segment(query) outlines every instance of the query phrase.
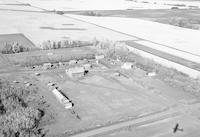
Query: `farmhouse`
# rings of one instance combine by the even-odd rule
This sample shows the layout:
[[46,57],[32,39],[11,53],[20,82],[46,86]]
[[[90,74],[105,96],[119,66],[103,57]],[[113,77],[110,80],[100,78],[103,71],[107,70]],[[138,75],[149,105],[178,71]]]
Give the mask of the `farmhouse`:
[[132,69],[134,66],[135,65],[131,62],[126,62],[120,67],[123,69]]
[[92,67],[92,64],[84,64],[83,66],[85,70],[85,71],[89,71]]
[[66,73],[69,77],[73,78],[77,77],[75,78],[80,77],[81,77],[85,75],[86,71],[85,71],[84,67],[71,67],[73,68],[66,69]]
[[99,65],[99,60],[104,59],[105,56],[103,55],[96,55],[95,57],[97,65],[98,63]]

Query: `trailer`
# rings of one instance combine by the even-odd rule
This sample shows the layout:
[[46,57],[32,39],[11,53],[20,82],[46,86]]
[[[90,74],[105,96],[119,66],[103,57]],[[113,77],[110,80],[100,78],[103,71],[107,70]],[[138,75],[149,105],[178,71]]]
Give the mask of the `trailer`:
[[53,93],[59,102],[63,105],[64,105],[65,109],[71,109],[73,105],[72,104],[69,99],[62,94],[58,89],[53,89],[52,93]]

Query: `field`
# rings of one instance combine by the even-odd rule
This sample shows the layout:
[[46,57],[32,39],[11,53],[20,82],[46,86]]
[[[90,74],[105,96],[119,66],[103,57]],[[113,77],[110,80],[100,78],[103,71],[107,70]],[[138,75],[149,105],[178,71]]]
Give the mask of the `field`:
[[[97,14],[99,14],[99,16],[104,16],[109,17],[107,16],[116,17],[121,17],[134,18],[138,18],[151,21],[167,24],[173,25],[185,28],[196,29],[198,30],[200,25],[199,15],[200,11],[199,9],[179,9],[175,10],[169,9],[159,9],[151,10],[151,12],[146,12],[146,10],[141,10],[134,9],[130,10],[119,10],[101,11],[103,10],[96,11],[94,10],[93,12]],[[67,13],[72,13],[84,15],[89,15],[88,13],[92,11],[72,11]]]
[[8,5],[9,1],[7,1],[0,5],[0,15],[1,21],[0,30],[1,30],[0,34],[10,34],[23,33],[29,40],[33,42],[36,47],[39,47],[44,41],[51,40],[55,41],[58,40],[64,40],[69,38],[77,40],[81,40],[85,41],[90,40],[96,37],[100,39],[106,39],[111,38],[111,40],[128,40],[132,39],[130,37],[108,31],[108,30],[96,27],[93,25],[86,23],[70,18],[66,18],[56,14],[53,12],[44,11],[40,9],[28,6],[20,5]]
[[91,10],[117,10],[136,9],[169,9],[175,6],[184,9],[192,7],[194,7],[198,8],[200,5],[198,1],[194,1],[192,0],[188,1],[172,0],[100,0],[73,0],[75,1],[67,0],[51,0],[47,1],[39,0],[20,0],[20,2],[27,3],[27,2],[35,6],[50,10],[55,10],[53,9],[64,11],[75,11],[82,10],[80,11]]
[[[0,51],[4,42],[18,42],[31,49],[29,51],[0,54],[0,136],[5,137],[77,137],[167,137],[198,137],[200,124],[200,96],[199,57],[199,37],[200,31],[168,25],[170,19],[178,17],[185,20],[195,19],[194,25],[198,25],[199,9],[188,9],[197,2],[180,1],[177,6],[177,1],[169,0],[166,5],[166,0],[138,1],[111,0],[107,1],[89,0],[77,0],[73,1],[67,0],[22,0],[18,2],[11,0],[0,0],[0,16],[1,20],[0,27]],[[144,54],[154,56],[162,60],[162,65]],[[179,10],[169,9],[175,5],[180,8]],[[82,46],[81,42],[90,44]],[[12,50],[17,49],[13,45]],[[177,130],[173,131],[177,125]]]

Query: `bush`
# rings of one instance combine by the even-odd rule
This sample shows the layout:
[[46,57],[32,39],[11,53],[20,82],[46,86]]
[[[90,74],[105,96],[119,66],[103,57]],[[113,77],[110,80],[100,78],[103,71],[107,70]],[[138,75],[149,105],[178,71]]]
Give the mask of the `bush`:
[[80,47],[87,46],[91,46],[92,44],[91,42],[81,41],[76,41],[69,39],[65,40],[57,41],[49,41],[51,40],[45,41],[40,45],[41,49],[45,50],[54,49],[67,48]]
[[29,96],[31,92],[28,90],[23,88],[19,88],[13,87],[8,83],[10,82],[2,81],[0,79],[0,136],[3,137],[37,137],[43,136],[43,134],[41,134],[39,127],[38,129],[39,122],[43,116],[40,109],[30,107],[26,101],[25,103],[25,99]]
[[115,45],[116,43],[112,41],[106,40],[98,41],[100,40],[94,39],[93,42],[93,46],[95,46],[97,48],[105,50],[114,49],[115,47]]
[[55,13],[61,15],[66,14],[62,11],[55,11]]
[[[33,132],[35,131],[33,129],[37,127],[37,124],[41,117],[40,111],[39,110],[28,107],[29,108],[21,108],[17,110],[13,111],[9,114],[2,117],[1,118],[0,126],[2,127],[1,130],[2,133],[5,134],[21,134],[21,131],[26,132]],[[31,131],[32,129],[33,131]]]
[[93,11],[88,11],[87,13],[86,11],[84,15],[91,16],[103,16],[101,14]]
[[12,54],[13,53],[12,46],[10,43],[5,43],[5,45],[4,45],[2,50],[1,53],[6,54]]
[[171,7],[172,10],[176,10],[180,8],[177,7]]
[[16,53],[29,51],[29,48],[27,48],[21,44],[17,42],[13,42],[15,43],[5,43],[3,46],[3,50],[2,48],[1,53],[6,54],[12,54]]
[[190,19],[186,19],[172,18],[171,20],[170,18],[169,24],[180,27],[194,29],[199,29],[199,27],[193,24],[194,20]]

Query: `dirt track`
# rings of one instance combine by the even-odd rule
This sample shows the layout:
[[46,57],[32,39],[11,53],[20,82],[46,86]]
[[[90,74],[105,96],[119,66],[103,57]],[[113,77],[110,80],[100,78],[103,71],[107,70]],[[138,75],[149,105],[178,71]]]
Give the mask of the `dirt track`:
[[95,129],[90,131],[81,133],[76,135],[70,136],[73,137],[88,137],[98,135],[104,134],[108,132],[111,132],[122,129],[123,128],[125,128],[129,126],[139,126],[155,122],[157,121],[166,119],[175,117],[179,115],[179,113],[177,112],[165,112],[164,110],[164,112],[156,114],[149,116],[128,121],[119,123],[117,124],[113,124],[113,125],[100,128]]
[[[200,104],[198,103],[196,104],[191,104],[194,106],[187,106],[174,109],[170,110],[164,110],[164,111],[159,113],[146,116],[136,119],[128,121],[123,122],[119,122],[119,123],[104,127],[99,128],[89,131],[84,132],[79,134],[73,135],[70,137],[85,137],[96,136],[100,136],[112,133],[117,131],[118,132],[121,130],[126,129],[126,128],[131,126],[132,127],[136,127],[145,126],[149,124],[152,125],[150,124],[156,123],[160,121],[164,121],[170,119],[172,119],[172,121],[177,117],[182,117],[183,114],[180,113],[183,112],[192,108],[192,110],[198,109],[200,106]],[[161,132],[160,134],[162,134]]]

